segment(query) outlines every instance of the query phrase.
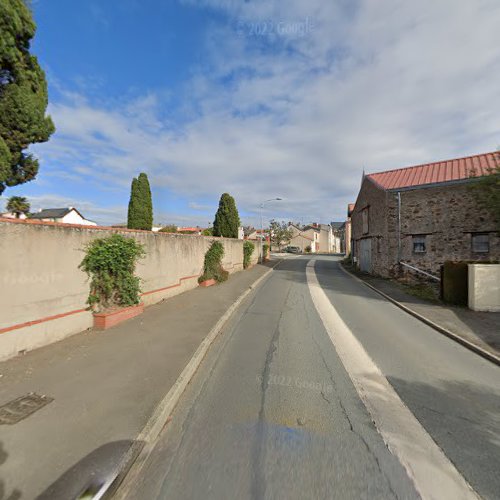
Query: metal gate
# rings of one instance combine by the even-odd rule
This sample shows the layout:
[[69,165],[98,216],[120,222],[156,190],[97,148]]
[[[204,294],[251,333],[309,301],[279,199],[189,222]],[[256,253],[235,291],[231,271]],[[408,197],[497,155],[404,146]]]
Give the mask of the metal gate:
[[372,250],[371,246],[372,240],[371,238],[368,238],[360,240],[360,260],[359,264],[360,266],[360,270],[364,272],[371,273],[372,271]]

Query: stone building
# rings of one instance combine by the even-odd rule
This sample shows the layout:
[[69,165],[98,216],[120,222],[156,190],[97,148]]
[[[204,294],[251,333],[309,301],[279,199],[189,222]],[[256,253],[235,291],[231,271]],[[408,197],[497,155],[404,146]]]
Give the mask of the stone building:
[[471,188],[474,179],[470,177],[489,175],[494,168],[500,164],[499,153],[489,153],[470,157],[427,164],[365,175],[351,216],[353,256],[360,270],[386,277],[400,276],[404,273],[415,273],[402,263],[439,277],[440,267],[447,260],[466,260],[483,261],[500,260],[500,230],[492,214],[479,206]]

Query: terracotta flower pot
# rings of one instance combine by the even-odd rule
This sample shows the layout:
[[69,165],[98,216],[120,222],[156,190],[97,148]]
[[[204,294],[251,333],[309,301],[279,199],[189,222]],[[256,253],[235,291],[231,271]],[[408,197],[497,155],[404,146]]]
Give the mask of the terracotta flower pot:
[[215,279],[208,279],[210,280],[206,280],[199,283],[199,286],[206,287],[208,287],[216,284],[217,283]]
[[94,313],[94,328],[100,330],[105,330],[143,313],[145,304],[141,303],[140,304],[111,311],[108,312]]

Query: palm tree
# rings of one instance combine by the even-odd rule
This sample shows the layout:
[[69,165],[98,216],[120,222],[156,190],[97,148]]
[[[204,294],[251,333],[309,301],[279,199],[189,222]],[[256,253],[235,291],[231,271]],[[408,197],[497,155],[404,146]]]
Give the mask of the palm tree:
[[16,218],[20,218],[21,214],[27,215],[30,210],[30,204],[25,197],[15,196],[11,196],[8,200],[6,207],[8,211],[15,214]]

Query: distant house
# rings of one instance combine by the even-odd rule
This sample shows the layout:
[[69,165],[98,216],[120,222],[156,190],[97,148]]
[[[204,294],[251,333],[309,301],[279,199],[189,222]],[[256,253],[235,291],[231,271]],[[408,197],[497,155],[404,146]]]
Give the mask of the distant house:
[[319,228],[312,226],[308,226],[301,228],[294,224],[289,224],[289,228],[291,232],[292,236],[289,242],[289,245],[298,247],[302,252],[306,252],[308,248],[312,253],[316,253],[319,246],[320,232]]
[[31,216],[30,219],[41,220],[47,222],[56,222],[60,223],[84,225],[95,226],[97,225],[97,223],[87,219],[75,208],[71,207],[66,208],[61,208],[43,209]]
[[344,252],[347,256],[351,254],[352,240],[352,231],[351,216],[354,210],[355,204],[353,203],[349,203],[347,209],[347,215],[345,223],[344,238]]
[[345,253],[345,222],[331,222],[330,225],[332,229],[332,248],[331,252],[336,253]]
[[4,213],[0,213],[0,218],[13,219],[23,220],[27,218],[26,214],[25,214],[21,212],[16,213],[12,212],[6,212]]
[[332,253],[334,246],[333,233],[332,228],[330,224],[312,224],[311,227],[319,230],[319,238],[317,247],[316,252],[328,253]]
[[500,162],[498,153],[489,153],[469,157],[426,164],[365,175],[351,216],[352,226],[353,256],[361,270],[387,277],[398,276],[410,266],[435,276],[439,275],[441,265],[448,260],[479,260],[484,261],[500,259],[500,238],[499,229],[491,214],[479,206],[470,188],[475,176],[487,176]]
[[244,239],[248,239],[249,235],[255,232],[255,228],[251,226],[243,226]]
[[259,239],[263,240],[267,238],[267,234],[266,230],[255,229],[253,228],[248,228],[246,231],[244,228],[244,239],[255,240],[259,240]]

